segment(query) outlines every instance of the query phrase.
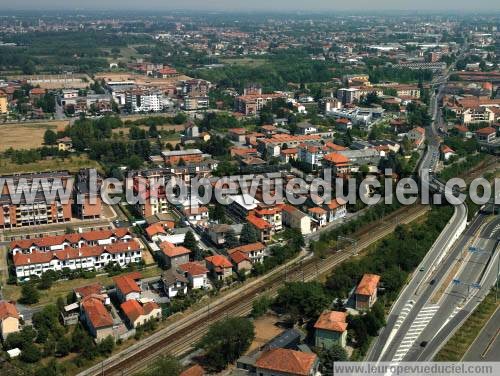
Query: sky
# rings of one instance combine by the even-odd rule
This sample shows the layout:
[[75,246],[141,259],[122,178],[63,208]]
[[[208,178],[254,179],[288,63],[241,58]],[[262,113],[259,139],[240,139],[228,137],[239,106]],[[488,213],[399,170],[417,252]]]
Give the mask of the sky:
[[0,9],[9,10],[131,10],[215,10],[238,11],[295,11],[299,10],[304,12],[333,11],[406,10],[441,11],[461,12],[463,11],[494,12],[500,11],[500,1],[496,0],[206,0],[15,0],[0,0]]

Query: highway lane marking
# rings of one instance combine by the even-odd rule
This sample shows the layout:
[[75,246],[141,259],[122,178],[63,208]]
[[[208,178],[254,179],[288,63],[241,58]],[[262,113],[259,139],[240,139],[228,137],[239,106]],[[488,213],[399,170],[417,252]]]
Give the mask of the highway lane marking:
[[498,328],[494,336],[492,337],[485,350],[481,355],[481,359],[482,357],[484,359],[489,351],[490,351],[496,339],[500,334],[500,328]]
[[429,305],[423,307],[421,311],[420,311],[403,338],[391,361],[397,362],[402,361],[410,349],[437,312],[441,306],[437,305]]

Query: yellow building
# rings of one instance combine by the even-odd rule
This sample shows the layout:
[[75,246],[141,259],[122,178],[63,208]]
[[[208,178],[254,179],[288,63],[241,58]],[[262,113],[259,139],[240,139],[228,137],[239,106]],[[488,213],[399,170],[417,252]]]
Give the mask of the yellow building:
[[3,94],[0,94],[0,114],[7,114],[8,112],[8,105],[7,96]]
[[6,301],[0,301],[0,331],[1,337],[5,340],[10,333],[20,332],[19,313],[14,305]]

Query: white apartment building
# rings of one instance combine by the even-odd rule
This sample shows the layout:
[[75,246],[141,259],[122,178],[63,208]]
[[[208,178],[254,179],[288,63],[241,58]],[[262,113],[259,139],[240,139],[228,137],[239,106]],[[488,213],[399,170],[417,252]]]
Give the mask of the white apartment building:
[[35,275],[40,276],[49,270],[57,271],[61,271],[66,268],[70,270],[100,270],[110,263],[115,263],[123,267],[133,263],[139,263],[142,259],[142,250],[140,245],[137,241],[133,240],[128,242],[120,242],[107,245],[86,246],[78,249],[70,248],[69,247],[59,251],[43,252],[38,251],[28,254],[18,253],[13,256],[13,261],[17,278],[25,278]]

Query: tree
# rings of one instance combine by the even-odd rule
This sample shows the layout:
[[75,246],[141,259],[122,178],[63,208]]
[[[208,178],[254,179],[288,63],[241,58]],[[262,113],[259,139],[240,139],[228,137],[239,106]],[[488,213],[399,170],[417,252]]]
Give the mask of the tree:
[[20,304],[34,304],[38,302],[39,300],[39,293],[37,289],[31,284],[24,284],[21,290],[21,296],[19,300]]
[[321,284],[317,282],[290,282],[280,289],[275,303],[277,307],[288,313],[293,315],[297,314],[307,320],[309,319],[316,318],[328,305],[330,300]]
[[154,362],[152,366],[148,370],[138,374],[137,376],[162,376],[166,375],[173,376],[179,376],[181,372],[182,368],[180,362],[175,358],[171,356],[167,355],[168,356],[163,356]]
[[249,319],[241,317],[235,317],[222,320],[211,325],[208,331],[201,340],[198,347],[204,350],[206,359],[209,366],[218,371],[224,369],[227,364],[235,361],[240,357],[242,353],[248,349],[255,336],[254,327],[252,323]]
[[272,300],[269,296],[265,295],[264,295],[256,299],[252,304],[252,306],[251,317],[256,318],[263,316],[267,311],[271,305],[272,304]]
[[344,348],[337,344],[333,344],[330,348],[323,350],[319,352],[320,363],[324,373],[327,374],[333,370],[333,363],[339,361],[347,361],[348,357],[347,353]]
[[240,237],[240,242],[243,244],[249,244],[254,243],[258,241],[258,234],[254,226],[247,222],[247,223],[244,224]]
[[209,213],[210,215],[210,219],[216,221],[220,223],[225,223],[226,221],[226,216],[224,208],[221,204],[217,203],[216,203],[213,208],[209,208],[211,209]]
[[37,346],[36,347],[33,343],[29,343],[23,348],[21,353],[20,358],[23,362],[30,363],[34,363],[38,362],[41,358],[42,355],[41,355],[40,351]]
[[198,242],[195,237],[193,232],[192,231],[188,231],[185,236],[183,244],[183,246],[192,251],[194,255],[195,260],[200,260],[202,259],[200,249],[198,245]]
[[44,134],[44,143],[47,145],[55,145],[57,142],[57,134],[53,131],[49,129],[47,129]]
[[234,230],[232,229],[231,229],[226,233],[225,238],[225,244],[228,249],[234,248],[238,246],[240,244],[239,243]]
[[108,336],[98,344],[98,350],[101,355],[106,356],[112,353],[115,344],[114,340],[112,336]]

